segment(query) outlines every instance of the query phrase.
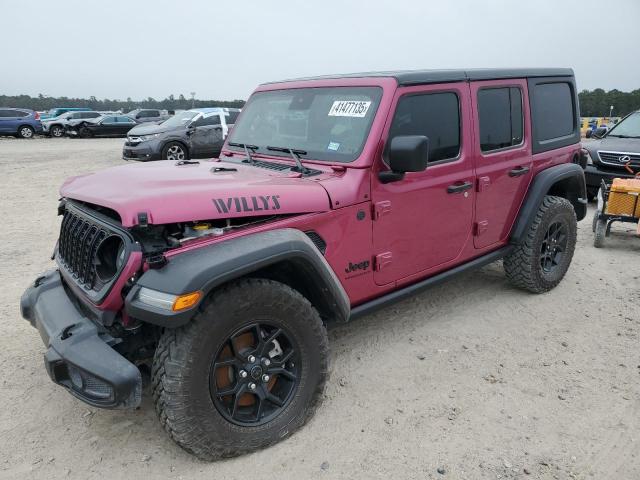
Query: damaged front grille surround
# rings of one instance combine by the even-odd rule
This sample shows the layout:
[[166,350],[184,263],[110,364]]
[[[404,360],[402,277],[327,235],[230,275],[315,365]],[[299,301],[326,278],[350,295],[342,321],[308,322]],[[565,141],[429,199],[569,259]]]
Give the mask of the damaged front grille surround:
[[[67,200],[61,210],[63,215],[55,258],[67,281],[71,281],[82,288],[95,304],[105,298],[114,282],[118,278],[132,251],[138,247],[128,232],[114,223],[114,220],[94,211],[89,211],[73,202]],[[119,263],[119,252],[114,256],[112,265],[108,265],[111,269],[105,270],[105,264],[110,258],[101,258],[100,250],[108,245],[114,238],[123,245],[124,251]],[[105,271],[110,271],[109,275],[100,274]]]

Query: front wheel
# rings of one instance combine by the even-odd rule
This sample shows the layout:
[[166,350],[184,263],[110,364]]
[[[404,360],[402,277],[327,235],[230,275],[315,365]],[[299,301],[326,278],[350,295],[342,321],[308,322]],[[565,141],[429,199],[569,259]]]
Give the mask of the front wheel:
[[302,426],[313,414],[320,400],[328,374],[328,340],[325,328],[316,309],[297,291],[281,283],[263,279],[243,279],[215,292],[203,308],[186,327],[167,329],[161,338],[155,354],[152,371],[153,396],[160,421],[173,440],[186,450],[205,460],[235,456],[268,446],[285,438]]
[[534,293],[541,293],[551,290],[562,280],[571,262],[576,243],[577,233],[577,222],[575,212],[571,203],[564,198],[553,196],[546,196],[538,210],[523,242],[504,258],[503,266],[508,279],[516,286]]
[[184,160],[189,158],[186,147],[181,144],[177,142],[170,142],[163,148],[162,153],[162,159],[167,160]]
[[92,131],[87,127],[81,127],[78,132],[79,136],[83,138],[91,138],[93,135]]

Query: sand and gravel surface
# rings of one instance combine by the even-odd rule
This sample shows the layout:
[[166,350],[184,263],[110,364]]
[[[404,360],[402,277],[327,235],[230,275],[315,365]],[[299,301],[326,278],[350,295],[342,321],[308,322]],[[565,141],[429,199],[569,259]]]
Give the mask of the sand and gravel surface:
[[106,411],[88,407],[48,380],[43,364],[44,347],[37,332],[19,315],[19,297],[40,272],[53,266],[49,258],[56,239],[59,219],[56,215],[59,186],[65,177],[120,164],[122,139],[0,139],[0,163],[2,226],[0,230],[1,308],[0,365],[0,478],[77,479],[163,478],[204,479],[517,479],[640,479],[640,240],[629,225],[615,227],[603,250],[592,247],[591,216],[580,224],[578,245],[571,269],[559,287],[545,295],[533,295],[510,288],[498,263],[460,277],[369,316],[330,330],[332,373],[323,404],[310,424],[286,441],[256,454],[210,464],[198,461],[174,445],[157,422],[148,391],[137,411]]

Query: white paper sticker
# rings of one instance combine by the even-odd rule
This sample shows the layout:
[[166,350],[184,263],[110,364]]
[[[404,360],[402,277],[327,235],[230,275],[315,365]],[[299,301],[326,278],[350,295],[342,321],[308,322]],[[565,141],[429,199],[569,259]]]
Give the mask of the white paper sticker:
[[334,102],[329,111],[328,116],[356,117],[360,118],[364,118],[372,102],[370,101],[359,101],[339,100]]

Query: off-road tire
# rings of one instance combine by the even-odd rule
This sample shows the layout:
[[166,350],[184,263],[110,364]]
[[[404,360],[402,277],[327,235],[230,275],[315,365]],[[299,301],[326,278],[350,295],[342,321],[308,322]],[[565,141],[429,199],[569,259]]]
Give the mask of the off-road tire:
[[34,137],[35,133],[35,131],[31,126],[27,125],[22,125],[18,128],[17,135],[19,138],[30,139]]
[[[508,255],[504,258],[503,265],[507,277],[513,285],[533,293],[542,293],[551,290],[561,281],[569,267],[575,248],[577,236],[577,221],[574,209],[571,203],[564,198],[553,196],[546,196],[535,215],[534,219],[527,232],[523,241]],[[566,247],[559,264],[555,266],[551,272],[545,272],[541,266],[540,255],[545,236],[550,226],[560,221],[567,226],[567,232]]]
[[64,136],[64,127],[63,127],[59,125],[54,125],[50,127],[49,132],[51,137],[56,138],[60,138]]
[[[270,445],[285,439],[306,423],[313,415],[321,399],[328,375],[328,339],[325,327],[316,309],[297,291],[279,282],[263,279],[242,279],[214,292],[188,325],[175,329],[166,329],[157,345],[152,368],[152,384],[155,407],[161,423],[172,439],[181,447],[201,459],[209,461],[244,454]],[[300,347],[300,379],[291,399],[279,414],[269,422],[256,426],[239,426],[225,419],[215,406],[209,388],[209,376],[213,359],[227,338],[244,325],[250,325],[256,318],[265,319],[286,330]]]
[[604,219],[599,219],[595,222],[594,231],[594,239],[593,244],[595,248],[601,248],[604,246],[605,236],[606,238],[607,221]]
[[[164,160],[168,160],[170,155],[175,156],[170,160],[185,160],[189,159],[189,154],[188,150],[182,143],[178,142],[168,142],[163,148],[161,154],[161,158]],[[183,153],[183,158],[176,156],[177,152],[173,152],[174,149],[180,149]]]

